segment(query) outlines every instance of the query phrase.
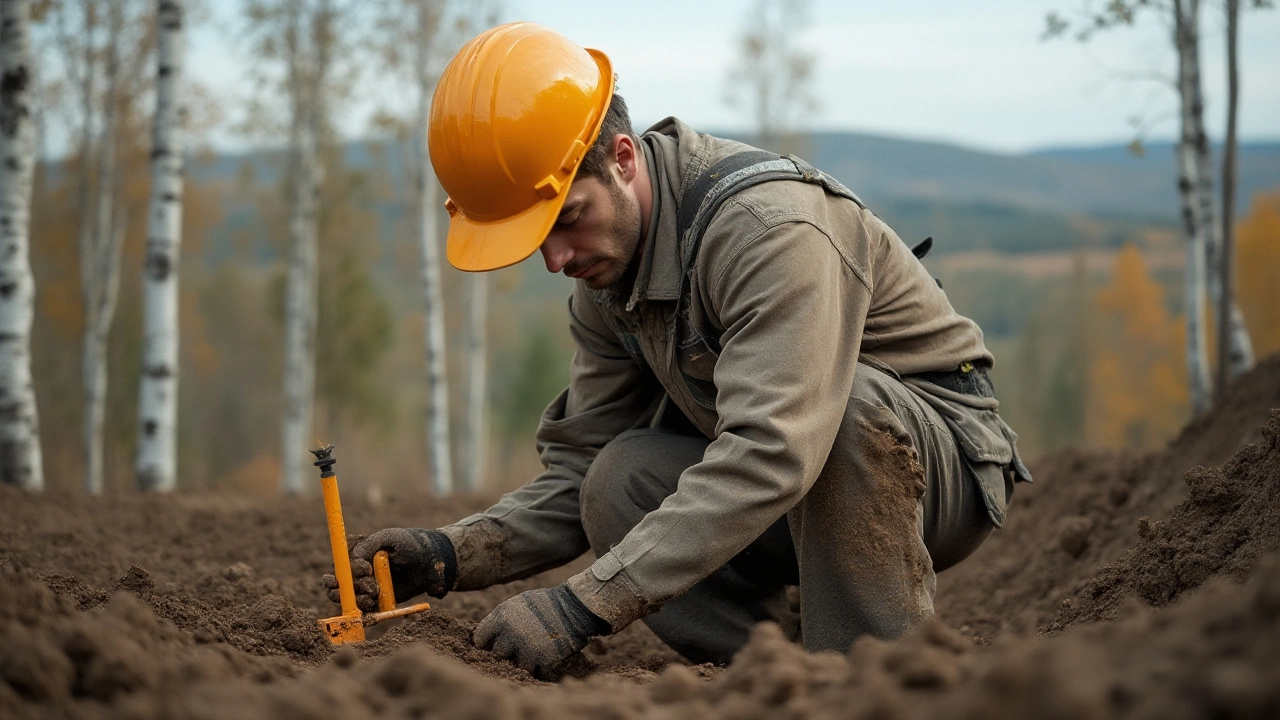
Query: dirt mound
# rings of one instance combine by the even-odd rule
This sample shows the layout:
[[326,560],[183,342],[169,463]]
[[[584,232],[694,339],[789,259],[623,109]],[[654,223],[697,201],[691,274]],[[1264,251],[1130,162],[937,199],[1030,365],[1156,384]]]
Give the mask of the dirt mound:
[[85,715],[97,703],[111,703],[129,696],[149,695],[175,685],[198,681],[243,679],[261,683],[299,675],[302,668],[282,657],[256,657],[225,646],[201,649],[190,635],[160,617],[128,591],[111,593],[106,601],[82,613],[73,597],[55,594],[29,574],[7,564],[0,567],[0,666],[0,716],[11,718]]
[[50,587],[56,590],[69,591],[79,610],[89,610],[120,595],[121,591],[130,593],[147,605],[161,618],[169,621],[200,643],[225,642],[249,654],[284,656],[300,665],[311,666],[323,661],[332,653],[332,646],[317,625],[315,613],[298,609],[282,596],[271,594],[259,595],[248,605],[221,604],[212,605],[199,599],[156,591],[150,573],[134,564],[114,585],[111,592],[94,591],[77,578],[58,575]]
[[1031,465],[1036,483],[1017,487],[1006,523],[971,558],[939,575],[936,610],[947,623],[984,642],[1007,632],[1030,632],[1052,625],[1063,602],[1077,596],[1107,564],[1116,561],[1139,541],[1138,531],[1141,518],[1165,518],[1188,496],[1183,477],[1191,467],[1221,465],[1246,444],[1256,441],[1273,408],[1280,408],[1280,355],[1272,355],[1230,386],[1224,400],[1187,428],[1163,449],[1144,453],[1132,452],[1066,450],[1039,459]]
[[925,625],[896,643],[861,640],[848,655],[804,653],[772,625],[761,625],[730,667],[708,679],[694,669],[674,665],[642,685],[602,675],[555,685],[514,685],[482,674],[421,644],[404,647],[388,657],[362,659],[354,649],[335,653],[330,661],[307,673],[281,658],[258,658],[224,646],[197,646],[129,593],[116,592],[106,604],[85,613],[25,575],[6,569],[0,577],[0,713],[3,717],[256,718],[574,718],[895,718],[1023,716],[1058,718],[1195,717],[1274,717],[1280,710],[1280,562],[1269,557],[1243,587],[1217,579],[1169,609],[1143,610],[1119,622],[1073,628],[1059,637],[1011,637],[981,649],[936,621]]
[[[847,655],[806,653],[764,624],[729,668],[689,667],[639,623],[610,638],[594,640],[560,683],[543,683],[469,643],[472,628],[495,604],[526,589],[559,583],[589,561],[478,593],[455,593],[433,604],[433,612],[375,627],[367,643],[335,651],[319,633],[315,618],[335,613],[318,580],[331,567],[323,506],[318,498],[259,499],[202,494],[89,498],[74,494],[31,495],[0,486],[0,717],[257,718],[550,718],[809,717],[892,718],[1024,716],[1075,718],[1280,716],[1280,560],[1265,553],[1280,546],[1280,413],[1263,423],[1280,401],[1280,358],[1270,358],[1234,387],[1227,401],[1160,452],[1142,453],[1064,452],[1037,462],[1037,484],[1018,490],[1008,524],[972,558],[939,577],[939,618],[893,644],[864,639]],[[389,526],[438,526],[486,506],[492,497],[402,497],[382,504],[352,494],[343,501],[348,528],[357,533]],[[1058,618],[1057,632],[1032,636]]]
[[1195,467],[1184,477],[1190,493],[1167,520],[1154,522],[1142,517],[1138,527],[1139,543],[1116,562],[1106,565],[1083,590],[1077,600],[1063,605],[1054,629],[1065,627],[1075,622],[1113,619],[1129,598],[1136,597],[1153,606],[1164,606],[1218,574],[1243,583],[1262,555],[1280,548],[1280,412],[1275,412],[1263,430],[1261,443],[1245,448],[1220,468]]
[[487,651],[476,648],[470,640],[475,623],[459,620],[446,612],[429,612],[411,618],[376,638],[352,648],[363,658],[376,658],[390,655],[410,646],[429,646],[439,654],[450,657],[487,675],[524,684],[536,683],[534,678],[526,672]]

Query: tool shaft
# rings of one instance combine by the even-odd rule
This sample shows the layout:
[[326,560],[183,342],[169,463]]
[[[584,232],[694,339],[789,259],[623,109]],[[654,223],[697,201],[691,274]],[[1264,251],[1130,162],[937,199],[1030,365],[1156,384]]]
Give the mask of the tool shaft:
[[322,488],[328,523],[335,573],[339,588],[340,605],[344,615],[359,613],[356,602],[347,544],[336,475],[321,478]]

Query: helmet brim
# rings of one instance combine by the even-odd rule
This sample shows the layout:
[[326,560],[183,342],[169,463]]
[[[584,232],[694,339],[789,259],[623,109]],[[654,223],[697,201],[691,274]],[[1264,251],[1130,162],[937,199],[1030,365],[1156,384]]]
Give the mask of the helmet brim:
[[[580,157],[572,175],[561,191],[553,197],[539,202],[518,214],[491,222],[483,222],[469,219],[460,210],[451,215],[446,244],[446,256],[451,265],[460,270],[470,272],[483,272],[509,267],[525,260],[538,250],[558,218],[581,163]],[[585,49],[596,62],[606,89],[596,116],[595,125],[585,144],[589,150],[597,139],[615,89],[614,76],[611,61],[603,52],[589,48]]]
[[538,203],[521,213],[493,222],[482,222],[471,220],[459,212],[451,216],[447,239],[447,259],[456,269],[469,272],[481,272],[495,270],[514,265],[526,259],[536,252],[557,220],[567,195],[567,188],[553,198]]

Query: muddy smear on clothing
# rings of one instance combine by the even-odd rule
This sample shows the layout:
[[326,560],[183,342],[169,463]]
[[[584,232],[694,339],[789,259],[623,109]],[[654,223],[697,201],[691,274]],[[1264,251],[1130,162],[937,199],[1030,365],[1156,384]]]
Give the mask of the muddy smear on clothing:
[[[896,718],[1022,716],[1075,718],[1280,716],[1280,417],[1280,359],[1270,358],[1233,387],[1227,403],[1193,425],[1165,449],[1145,454],[1065,451],[1035,463],[1036,484],[1019,487],[1006,524],[970,559],[939,575],[938,616],[894,643],[861,639],[848,654],[805,653],[773,625],[762,625],[729,668],[689,667],[638,623],[614,637],[594,640],[561,682],[541,682],[469,643],[471,628],[500,601],[530,587],[558,583],[587,562],[479,593],[452,593],[425,615],[377,626],[366,643],[334,651],[316,629],[315,618],[336,613],[318,580],[331,567],[320,499],[260,499],[214,495],[86,497],[53,493],[35,496],[0,487],[0,718],[322,718],[851,717]],[[438,526],[485,506],[491,497],[405,497],[377,505],[354,496],[343,499],[347,526],[360,533],[387,526]]]

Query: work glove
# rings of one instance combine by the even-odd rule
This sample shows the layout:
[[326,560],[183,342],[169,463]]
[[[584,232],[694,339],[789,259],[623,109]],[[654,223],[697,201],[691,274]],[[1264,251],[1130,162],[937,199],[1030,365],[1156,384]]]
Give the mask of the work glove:
[[552,588],[526,591],[501,603],[478,625],[473,636],[474,645],[482,649],[491,650],[532,674],[545,676],[564,660],[585,647],[591,637],[611,633],[610,625],[586,608],[564,583]]
[[[454,548],[448,537],[439,531],[417,528],[387,528],[365,537],[350,550],[351,566],[357,605],[363,611],[369,612],[378,610],[378,585],[373,575],[372,560],[377,551],[387,550],[395,599],[399,603],[424,593],[439,599],[453,589],[457,576],[457,562]],[[322,579],[331,601],[337,604],[340,600],[336,575],[326,574]]]

